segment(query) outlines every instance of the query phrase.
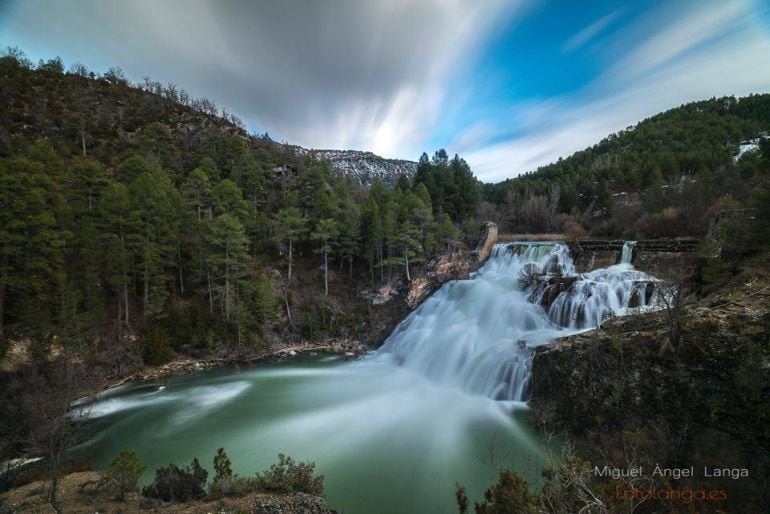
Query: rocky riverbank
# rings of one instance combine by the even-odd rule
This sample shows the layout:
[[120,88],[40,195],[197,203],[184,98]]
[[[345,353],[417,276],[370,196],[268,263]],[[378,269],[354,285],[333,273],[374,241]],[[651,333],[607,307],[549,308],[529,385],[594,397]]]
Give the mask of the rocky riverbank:
[[308,341],[290,345],[271,348],[258,353],[235,353],[223,356],[197,359],[185,356],[181,356],[165,364],[157,366],[147,366],[127,376],[108,381],[101,390],[129,383],[156,380],[231,364],[253,364],[260,361],[277,360],[291,358],[318,353],[328,353],[342,355],[350,359],[354,359],[363,355],[368,349],[358,341],[347,339],[331,339],[319,342]]

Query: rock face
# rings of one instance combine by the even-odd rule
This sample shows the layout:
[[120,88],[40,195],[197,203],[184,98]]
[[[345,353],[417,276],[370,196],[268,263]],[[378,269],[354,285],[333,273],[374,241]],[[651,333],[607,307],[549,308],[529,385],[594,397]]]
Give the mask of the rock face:
[[333,170],[345,176],[354,178],[360,186],[370,186],[375,180],[379,180],[386,184],[394,185],[401,174],[411,178],[416,173],[417,163],[413,161],[383,158],[371,152],[336,150],[304,150],[319,160],[324,160],[329,162]]
[[465,251],[457,251],[450,254],[445,254],[429,262],[425,272],[415,277],[408,285],[406,291],[406,302],[410,309],[415,308],[433,292],[446,282],[468,278],[469,274],[478,267],[478,261],[474,259],[472,255]]
[[547,311],[551,305],[561,293],[568,291],[578,279],[578,276],[563,276],[557,275],[550,277],[546,276],[542,277],[535,277],[536,281],[536,285],[533,291],[530,295],[530,302],[539,299],[539,303]]
[[475,249],[471,252],[459,245],[450,253],[445,253],[429,262],[421,271],[414,273],[411,281],[407,283],[404,277],[400,276],[389,281],[376,289],[359,291],[359,297],[367,299],[373,305],[380,305],[385,304],[400,297],[409,309],[413,309],[432,293],[447,281],[465,279],[482,264],[489,256],[497,240],[497,225],[492,222],[484,222]]
[[[705,298],[689,303],[680,317],[679,340],[669,349],[669,317],[665,311],[609,320],[598,330],[574,335],[537,348],[533,359],[531,405],[536,423],[554,433],[566,431],[583,447],[597,450],[589,459],[601,463],[611,453],[610,444],[633,444],[638,455],[651,459],[651,465],[677,462],[703,469],[704,465],[749,469],[749,476],[761,477],[770,472],[770,433],[766,429],[770,414],[770,282],[766,272],[770,258],[764,257],[752,269],[732,278],[730,283]],[[756,498],[750,494],[759,486],[757,481],[728,481],[723,483],[711,482],[710,487],[727,487],[734,498]],[[744,508],[740,512],[768,512]],[[756,502],[770,501],[769,495]]]
[[719,403],[724,412],[750,407],[746,395],[738,392],[737,381],[749,389],[768,386],[746,384],[742,373],[761,375],[762,369],[770,365],[768,354],[758,359],[746,353],[748,348],[765,348],[770,326],[770,316],[765,312],[762,318],[752,321],[734,312],[716,312],[708,308],[701,308],[691,315],[682,318],[681,341],[674,351],[661,351],[667,340],[667,320],[664,312],[608,320],[601,329],[568,337],[537,348],[533,364],[532,393],[531,405],[539,419],[550,426],[577,432],[599,428],[607,424],[638,425],[655,416],[682,415],[684,411],[673,412],[661,409],[660,405],[679,405],[687,398],[686,412],[708,425],[714,420],[701,419],[711,403]]
[[399,294],[399,291],[403,286],[402,280],[399,276],[398,278],[390,280],[378,288],[370,290],[364,290],[359,293],[359,297],[368,300],[373,305],[381,305],[388,302],[392,299],[396,298]]

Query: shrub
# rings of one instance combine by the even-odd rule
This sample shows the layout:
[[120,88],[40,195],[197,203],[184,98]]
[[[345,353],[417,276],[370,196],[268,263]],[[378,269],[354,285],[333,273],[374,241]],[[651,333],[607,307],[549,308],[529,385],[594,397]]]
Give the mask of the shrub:
[[172,463],[167,467],[162,467],[156,470],[154,482],[142,489],[142,494],[147,497],[160,499],[164,501],[172,501],[185,502],[200,499],[205,496],[205,488],[208,472],[201,467],[198,459],[194,458],[190,466],[181,468]]
[[231,472],[229,459],[223,449],[220,449],[214,459],[214,464],[217,474],[208,491],[208,496],[211,500],[226,497],[242,496],[251,492],[263,493],[286,494],[305,493],[320,496],[324,494],[324,476],[314,476],[315,463],[296,462],[291,458],[279,453],[277,464],[273,464],[268,470],[257,474],[253,477],[241,477]]
[[[475,503],[474,508],[476,514],[508,514],[512,513],[527,514],[538,512],[539,501],[537,497],[530,492],[528,484],[515,471],[504,469],[499,472],[498,482],[485,491],[484,496],[485,500],[480,503]],[[467,510],[467,497],[465,506],[461,502],[461,496],[457,494],[458,506],[462,510],[464,506]]]
[[128,450],[123,450],[111,461],[106,473],[106,478],[113,487],[117,489],[118,495],[118,500],[122,502],[125,498],[125,493],[137,490],[137,483],[139,478],[145,469],[145,467],[140,461],[136,453]]
[[208,488],[208,499],[220,499],[226,497],[238,497],[253,492],[257,491],[253,478],[248,478],[235,475],[215,479]]
[[248,480],[233,474],[231,467],[231,462],[223,448],[219,448],[214,458],[214,462],[215,477],[209,488],[208,493],[209,498],[216,499],[234,496],[241,496],[249,492],[250,485]]
[[315,463],[296,462],[290,457],[278,454],[278,463],[272,465],[267,471],[256,474],[255,485],[258,490],[262,492],[282,494],[289,494],[301,492],[316,495],[323,495],[324,489],[324,475],[314,476]]
[[232,477],[233,473],[231,467],[231,462],[229,458],[223,448],[219,448],[214,458],[215,480],[218,480],[224,478]]

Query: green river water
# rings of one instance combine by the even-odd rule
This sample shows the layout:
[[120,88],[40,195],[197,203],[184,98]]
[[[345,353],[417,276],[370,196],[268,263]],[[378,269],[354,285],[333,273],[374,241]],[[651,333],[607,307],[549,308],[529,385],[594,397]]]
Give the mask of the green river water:
[[325,477],[327,504],[347,514],[456,513],[454,498],[455,482],[465,484],[472,500],[480,498],[483,490],[495,480],[497,468],[511,465],[529,479],[535,481],[542,465],[541,446],[529,423],[527,410],[510,402],[497,402],[483,396],[466,394],[455,388],[437,385],[419,374],[368,359],[347,363],[336,357],[318,356],[307,359],[237,368],[226,367],[173,378],[167,381],[126,387],[106,392],[89,410],[96,435],[78,449],[104,470],[112,457],[125,448],[136,451],[147,468],[141,483],[151,481],[155,468],[170,463],[187,464],[195,456],[211,471],[213,454],[223,446],[231,458],[235,472],[246,475],[268,468],[282,452],[296,459],[313,461]]

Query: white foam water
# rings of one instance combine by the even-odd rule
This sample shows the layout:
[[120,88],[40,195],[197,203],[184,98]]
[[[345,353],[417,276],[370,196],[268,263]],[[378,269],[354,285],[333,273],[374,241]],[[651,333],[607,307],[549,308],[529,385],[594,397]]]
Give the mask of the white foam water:
[[[632,245],[624,249],[620,264],[577,276],[569,249],[564,244],[519,243],[496,245],[488,261],[471,279],[446,283],[397,327],[374,357],[417,372],[437,382],[453,385],[469,393],[485,395],[494,399],[520,401],[526,400],[534,347],[574,332],[599,326],[607,316],[628,314],[633,303],[643,308],[655,299],[646,289],[656,279],[633,269],[630,263]],[[530,303],[533,285],[524,278],[535,275],[541,279],[574,277],[574,283],[558,295],[546,312],[539,303],[540,297]]]

